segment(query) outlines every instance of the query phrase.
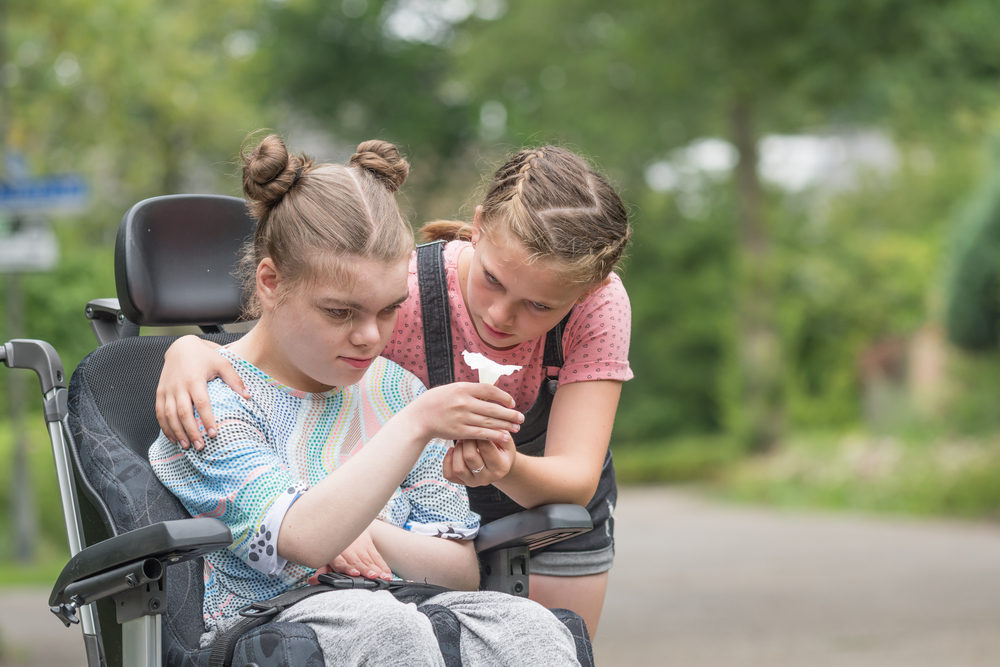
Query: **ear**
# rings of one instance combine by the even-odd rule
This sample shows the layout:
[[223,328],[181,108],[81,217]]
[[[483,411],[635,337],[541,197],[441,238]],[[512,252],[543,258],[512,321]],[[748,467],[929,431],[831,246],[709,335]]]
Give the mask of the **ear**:
[[273,261],[269,256],[260,261],[257,268],[256,275],[256,285],[257,295],[262,308],[266,310],[272,310],[280,300],[280,289],[281,277]]
[[472,225],[473,227],[471,242],[475,245],[478,241],[481,234],[482,226],[482,205],[477,205],[476,207]]
[[599,289],[610,283],[611,279],[610,274],[608,277],[590,286],[578,297],[577,302],[581,303]]

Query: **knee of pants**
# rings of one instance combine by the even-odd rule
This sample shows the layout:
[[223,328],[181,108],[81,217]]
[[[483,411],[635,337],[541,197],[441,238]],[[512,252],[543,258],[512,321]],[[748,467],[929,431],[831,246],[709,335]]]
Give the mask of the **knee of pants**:
[[433,629],[427,617],[419,612],[415,605],[403,603],[397,600],[389,592],[379,591],[369,596],[372,601],[361,609],[359,621],[365,626],[375,630],[374,636],[382,636],[380,641],[389,642],[395,641],[410,642],[421,636],[434,640]]

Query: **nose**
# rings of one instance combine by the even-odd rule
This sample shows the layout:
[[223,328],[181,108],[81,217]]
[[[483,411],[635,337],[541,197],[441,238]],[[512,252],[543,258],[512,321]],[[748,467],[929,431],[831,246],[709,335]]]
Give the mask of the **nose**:
[[366,317],[356,320],[350,334],[350,342],[357,347],[366,348],[370,348],[378,345],[380,338],[380,332],[377,321],[374,317]]
[[494,325],[507,328],[513,323],[514,311],[512,305],[503,300],[499,299],[492,303],[488,311]]

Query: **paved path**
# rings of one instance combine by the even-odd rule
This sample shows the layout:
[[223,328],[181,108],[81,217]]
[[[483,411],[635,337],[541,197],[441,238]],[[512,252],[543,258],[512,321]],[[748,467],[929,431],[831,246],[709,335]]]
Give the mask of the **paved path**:
[[[617,558],[596,647],[599,666],[679,665],[685,667],[746,666],[971,667],[1000,665],[1000,526],[943,522],[922,522],[824,514],[779,512],[710,502],[693,495],[661,488],[625,488],[617,510]],[[66,629],[47,611],[45,590],[0,591],[0,636],[5,652],[0,667],[82,665],[82,645],[77,628]]]
[[711,503],[694,496],[650,488],[627,488],[620,494],[616,530],[617,556],[595,649],[599,665],[761,666],[954,667],[1000,665],[1000,526],[880,519],[852,516],[786,512]]

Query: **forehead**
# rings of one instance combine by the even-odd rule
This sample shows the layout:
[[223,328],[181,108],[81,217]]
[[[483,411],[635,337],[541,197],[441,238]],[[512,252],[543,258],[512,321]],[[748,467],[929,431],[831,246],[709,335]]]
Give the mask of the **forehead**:
[[341,257],[333,261],[314,262],[313,277],[303,287],[315,299],[335,301],[378,309],[394,303],[407,293],[408,258],[390,261],[375,260],[356,257]]
[[575,300],[587,287],[566,280],[564,267],[558,259],[536,256],[518,240],[508,233],[496,232],[481,236],[476,249],[484,268],[509,289],[516,289],[522,298],[553,306]]

